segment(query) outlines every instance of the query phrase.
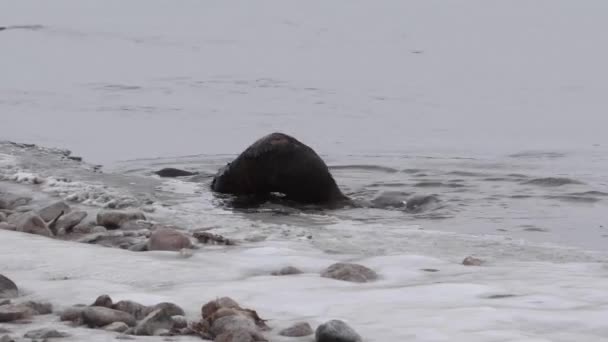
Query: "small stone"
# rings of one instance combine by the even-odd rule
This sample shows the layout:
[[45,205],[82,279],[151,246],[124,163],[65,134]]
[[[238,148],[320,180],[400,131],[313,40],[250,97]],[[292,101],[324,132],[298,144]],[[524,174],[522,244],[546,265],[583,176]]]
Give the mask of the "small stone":
[[129,326],[123,322],[115,322],[101,328],[104,330],[114,332],[118,332],[122,333],[129,329]]
[[312,335],[314,332],[311,326],[306,322],[301,322],[295,324],[288,328],[284,329],[279,332],[279,335],[289,337],[299,337]]
[[138,320],[142,319],[153,310],[148,310],[148,307],[136,302],[128,300],[124,300],[118,302],[112,306],[113,309],[121,311],[126,312],[132,315]]
[[257,331],[257,327],[255,323],[251,318],[240,315],[228,315],[215,320],[211,326],[211,333],[216,336],[226,333],[232,332],[240,330],[249,331]]
[[295,267],[291,266],[288,266],[283,268],[278,271],[272,272],[271,274],[275,276],[292,275],[304,273],[302,271]]
[[152,336],[160,329],[166,329],[171,330],[173,327],[173,321],[169,315],[167,315],[165,311],[161,309],[157,309],[149,314],[142,320],[138,323],[134,330],[134,335],[143,335]]
[[17,230],[17,227],[13,224],[6,222],[0,222],[0,229],[4,230],[15,231]]
[[483,264],[483,260],[471,256],[467,256],[463,261],[462,264],[466,266],[479,266]]
[[82,312],[83,322],[90,327],[102,327],[110,324],[116,322],[121,322],[125,323],[130,326],[134,326],[136,322],[135,318],[131,314],[121,311],[107,308],[103,307],[98,307],[95,306],[87,308]]
[[55,225],[55,230],[58,232],[62,232],[67,233],[71,232],[73,228],[81,222],[88,214],[83,211],[73,211],[60,217],[57,221]]
[[121,227],[121,225],[129,221],[140,220],[144,220],[146,219],[143,213],[138,211],[130,211],[108,210],[103,210],[98,213],[97,218],[97,224],[105,227],[108,229],[117,229]]
[[173,315],[175,316],[171,316],[171,318],[173,321],[173,325],[174,329],[182,329],[187,327],[188,326],[188,322],[185,316],[181,315]]
[[78,322],[82,320],[83,318],[83,313],[87,306],[73,306],[63,310],[60,314],[60,321],[65,321]]
[[249,331],[245,330],[237,330],[223,333],[217,336],[214,340],[214,342],[255,342],[256,340]]
[[349,326],[344,322],[340,320],[332,320],[323,324],[318,327],[315,334],[316,342],[361,342],[362,338]]
[[7,298],[15,298],[17,297],[19,293],[18,289],[16,285],[12,280],[5,276],[1,274],[0,275],[0,299]]
[[322,277],[329,278],[346,281],[362,283],[371,281],[377,279],[378,275],[372,270],[362,265],[349,263],[337,263],[328,267],[321,275]]
[[25,306],[22,306],[10,304],[11,305],[6,305],[0,306],[0,322],[10,322],[19,320],[31,317],[35,313],[31,309]]
[[109,308],[113,308],[113,302],[110,296],[105,294],[100,296],[99,296],[91,306],[97,306]]
[[70,208],[64,201],[60,201],[52,204],[38,211],[38,215],[46,222],[50,222],[57,218],[57,217],[63,213],[64,215],[70,212]]
[[146,310],[148,314],[149,313],[158,309],[160,309],[164,311],[168,316],[184,316],[185,312],[182,308],[177,305],[173,303],[167,302],[163,302],[150,307],[149,306]]
[[50,237],[53,235],[51,231],[41,217],[31,212],[26,213],[11,215],[8,222],[13,224],[17,227],[17,231]]
[[71,336],[65,332],[61,332],[54,329],[46,328],[42,328],[44,329],[39,329],[27,332],[24,336],[25,338],[36,339],[40,339],[61,338]]
[[153,231],[148,241],[148,250],[178,251],[184,248],[191,248],[192,244],[189,237],[182,233],[174,229],[168,228],[159,228]]

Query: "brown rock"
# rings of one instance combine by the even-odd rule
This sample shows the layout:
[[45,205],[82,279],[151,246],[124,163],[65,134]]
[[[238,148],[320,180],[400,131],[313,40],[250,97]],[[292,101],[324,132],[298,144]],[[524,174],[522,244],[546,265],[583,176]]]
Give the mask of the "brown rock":
[[211,326],[211,332],[214,336],[218,336],[225,333],[235,332],[241,330],[252,332],[257,332],[257,327],[255,323],[251,318],[240,315],[228,315],[220,318],[213,322]]
[[149,314],[142,320],[138,323],[134,330],[134,335],[144,335],[151,336],[155,335],[157,331],[164,329],[171,330],[173,327],[174,323],[170,316],[166,314],[166,312],[161,309],[157,309]]
[[73,211],[60,217],[57,221],[55,225],[55,231],[63,234],[71,232],[73,228],[81,222],[88,214],[83,211]]
[[142,212],[138,211],[131,211],[109,210],[103,210],[98,213],[97,218],[97,224],[105,227],[108,229],[117,229],[121,227],[121,225],[129,221],[142,220],[146,220],[145,216]]
[[328,267],[321,275],[322,277],[329,278],[346,281],[364,283],[362,282],[367,282],[378,279],[378,275],[372,270],[362,265],[350,263],[337,263]]
[[70,212],[70,208],[64,201],[60,201],[52,204],[38,211],[40,218],[46,222],[50,222],[57,218],[63,213],[64,215]]
[[97,306],[109,308],[113,308],[113,302],[110,296],[108,295],[100,295],[91,306]]
[[467,256],[463,261],[462,264],[466,266],[479,266],[483,264],[483,260],[471,256]]
[[33,314],[36,315],[44,315],[49,314],[53,312],[53,308],[52,304],[44,302],[40,302],[28,301],[18,305],[20,306],[24,306],[33,310]]
[[88,307],[83,305],[81,306],[74,306],[64,309],[60,314],[60,320],[63,321],[69,321],[78,323],[83,320],[83,312]]
[[160,228],[153,231],[148,241],[148,250],[178,251],[184,248],[191,248],[192,246],[190,239],[184,234],[176,230],[168,228]]
[[52,233],[45,223],[42,218],[31,212],[26,213],[11,215],[8,222],[13,224],[17,227],[17,231],[50,237],[52,236]]
[[136,322],[135,318],[131,314],[121,311],[107,308],[103,307],[92,306],[87,308],[82,312],[83,322],[90,327],[103,327],[115,322],[121,322],[125,323],[130,326],[134,326]]
[[143,318],[153,310],[148,310],[148,307],[136,302],[128,300],[124,300],[118,302],[112,306],[113,309],[121,311],[126,312],[132,315],[138,320]]
[[33,310],[25,306],[9,304],[10,305],[6,305],[0,306],[0,322],[10,322],[24,319],[32,316],[36,313]]
[[148,314],[153,311],[160,309],[164,311],[167,315],[172,316],[184,316],[185,314],[184,310],[176,304],[168,302],[162,302],[160,303],[150,307],[146,308],[146,314]]
[[214,340],[214,342],[255,342],[256,340],[249,331],[245,330],[238,330],[236,331],[232,331],[220,334]]

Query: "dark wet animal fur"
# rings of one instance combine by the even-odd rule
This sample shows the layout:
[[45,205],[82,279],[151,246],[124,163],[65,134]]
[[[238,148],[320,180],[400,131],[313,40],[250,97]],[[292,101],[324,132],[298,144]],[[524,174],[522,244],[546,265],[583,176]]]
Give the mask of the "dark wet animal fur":
[[338,187],[327,166],[314,150],[291,136],[281,133],[272,133],[260,139],[250,146],[233,161],[218,171],[213,180],[211,187],[212,191],[240,196],[267,196],[272,193],[281,193],[288,200],[306,204],[336,204],[348,200]]

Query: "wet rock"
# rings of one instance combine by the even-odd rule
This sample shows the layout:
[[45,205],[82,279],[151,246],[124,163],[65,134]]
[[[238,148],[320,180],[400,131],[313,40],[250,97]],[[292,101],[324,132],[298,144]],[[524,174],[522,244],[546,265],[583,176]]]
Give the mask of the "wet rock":
[[362,265],[349,263],[337,263],[328,267],[321,275],[322,277],[329,278],[346,281],[362,283],[378,279],[378,275],[372,270]]
[[140,252],[147,251],[148,249],[148,242],[146,241],[144,242],[143,242],[135,244],[128,248],[129,251]]
[[155,172],[153,173],[163,178],[173,178],[177,177],[190,176],[196,175],[199,173],[173,168],[165,168]]
[[315,334],[316,342],[361,342],[362,338],[349,326],[344,322],[340,320],[332,320],[323,324],[318,327]]
[[18,305],[20,306],[24,306],[30,308],[33,312],[34,315],[44,315],[49,314],[53,312],[53,307],[51,303],[42,302],[28,301]]
[[171,318],[173,322],[173,328],[176,329],[182,329],[187,327],[188,326],[188,322],[185,316],[181,315],[173,315],[175,316],[171,316]]
[[479,266],[483,264],[483,260],[471,256],[467,256],[463,261],[462,264],[466,266]]
[[251,318],[240,315],[230,315],[219,318],[212,323],[210,331],[214,336],[218,336],[222,334],[227,333],[238,331],[244,331],[253,332],[257,331],[257,327],[255,323]]
[[57,218],[63,213],[64,215],[70,212],[70,208],[64,201],[60,201],[52,204],[38,211],[38,215],[46,222],[50,222]]
[[7,215],[5,213],[1,212],[0,213],[0,222],[5,222],[7,219]]
[[288,266],[283,268],[278,271],[272,272],[271,274],[276,276],[291,275],[299,274],[303,273],[302,271],[295,267],[291,266]]
[[407,203],[406,199],[409,194],[403,192],[393,191],[387,191],[383,192],[371,201],[372,207],[377,208],[402,208],[406,207],[406,203]]
[[311,326],[306,322],[301,322],[295,324],[288,328],[284,329],[279,332],[279,335],[289,337],[299,337],[312,335],[314,332]]
[[146,310],[146,314],[148,314],[153,311],[160,309],[164,311],[167,315],[172,316],[184,316],[185,314],[184,310],[176,304],[168,302],[163,302],[147,308]]
[[8,223],[14,224],[17,228],[17,231],[50,237],[53,235],[51,231],[41,217],[31,212],[27,212],[29,213],[16,214],[9,217]]
[[214,342],[255,342],[256,340],[249,331],[245,330],[238,330],[224,333],[217,336],[214,340]]
[[99,307],[93,306],[85,309],[82,313],[83,322],[90,327],[103,327],[115,322],[122,322],[130,326],[134,326],[136,323],[134,316],[128,313],[122,311],[111,309],[104,307]]
[[101,296],[97,297],[93,304],[90,306],[96,306],[109,308],[113,308],[113,302],[110,296],[108,295],[99,295]]
[[235,245],[234,241],[224,237],[224,236],[203,231],[193,232],[193,237],[203,244],[207,244],[228,245]]
[[130,211],[108,210],[103,210],[98,213],[97,218],[97,224],[105,227],[108,229],[116,229],[120,228],[122,224],[131,221],[140,220],[144,220],[146,219],[143,213],[139,211]]
[[17,297],[19,293],[18,289],[16,285],[12,280],[5,276],[1,274],[0,275],[0,299],[7,298],[15,298]]
[[61,338],[71,336],[65,332],[61,332],[54,329],[46,328],[42,328],[44,329],[39,329],[27,332],[24,336],[25,338],[36,339],[40,339]]
[[206,319],[210,318],[215,312],[221,308],[236,308],[236,309],[240,308],[239,304],[235,301],[229,297],[221,297],[221,298],[209,302],[205,304],[202,308],[202,318]]
[[19,320],[31,317],[35,312],[31,309],[25,306],[22,306],[10,304],[11,305],[6,305],[0,306],[0,322],[10,322]]
[[[8,335],[5,335],[0,337],[0,342],[16,342],[15,340]],[[2,29],[1,27],[0,30]]]
[[136,302],[128,300],[124,300],[118,302],[112,306],[113,309],[125,312],[130,314],[134,316],[138,320],[143,318],[153,310],[148,310],[148,307]]
[[418,213],[430,210],[437,207],[440,201],[436,196],[430,195],[417,195],[408,199],[406,203],[406,211],[412,213]]
[[153,223],[146,221],[136,220],[134,221],[129,221],[125,222],[120,226],[121,230],[130,231],[139,231],[144,230],[148,231],[149,230],[153,227]]
[[[72,228],[72,232],[74,233],[81,234],[87,234],[92,233],[94,227],[96,227],[96,223],[95,222],[85,221],[84,220]],[[105,227],[101,227],[104,228],[105,231]]]
[[184,248],[191,248],[192,244],[189,237],[182,233],[174,229],[168,228],[160,228],[153,231],[148,241],[148,250],[178,251]]
[[0,222],[0,229],[4,230],[15,231],[17,230],[17,227],[13,224],[6,222]]
[[118,332],[122,333],[128,330],[129,328],[129,326],[123,322],[115,322],[101,328],[104,330],[114,332]]
[[157,309],[149,314],[142,320],[138,323],[134,330],[134,335],[145,335],[150,336],[154,335],[159,330],[164,329],[171,330],[173,327],[173,321],[169,315],[165,311],[161,309]]
[[60,314],[60,321],[69,321],[78,323],[79,322],[83,320],[83,313],[87,308],[87,306],[82,305],[84,306],[74,306],[64,309]]
[[101,226],[95,226],[91,228],[91,233],[106,233],[108,231],[105,227]]
[[63,235],[63,234],[71,232],[73,228],[81,222],[88,214],[83,211],[73,211],[60,217],[57,221],[55,225],[55,231]]
[[26,205],[31,201],[31,198],[5,193],[0,193],[0,209],[7,210],[12,210],[18,207]]

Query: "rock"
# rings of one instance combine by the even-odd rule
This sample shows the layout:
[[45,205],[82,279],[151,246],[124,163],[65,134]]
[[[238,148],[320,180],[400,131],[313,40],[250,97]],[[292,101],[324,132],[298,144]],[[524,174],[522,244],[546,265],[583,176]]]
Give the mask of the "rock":
[[171,316],[171,318],[173,321],[173,325],[174,329],[182,329],[187,327],[188,326],[188,322],[185,316],[181,315],[173,315],[175,316]]
[[0,300],[0,306],[4,305],[8,305],[12,303],[11,302],[9,299],[2,299],[4,300]]
[[26,306],[22,306],[10,304],[11,305],[6,305],[0,306],[0,322],[10,322],[19,320],[31,317],[35,312]]
[[255,342],[256,340],[249,331],[245,330],[238,330],[224,333],[217,336],[214,340],[214,342]]
[[124,300],[118,302],[112,306],[113,309],[125,312],[130,314],[134,316],[138,320],[140,320],[147,316],[152,310],[148,310],[148,307],[136,302],[128,300]]
[[105,227],[108,229],[116,229],[120,228],[122,224],[129,221],[140,220],[144,220],[146,219],[143,213],[139,211],[130,211],[108,210],[103,210],[98,213],[97,218],[97,224]]
[[291,266],[288,266],[283,268],[278,271],[272,272],[271,274],[276,276],[291,275],[299,274],[303,273],[302,271],[295,267]]
[[202,306],[202,315],[203,319],[207,319],[211,317],[218,309],[223,308],[234,308],[239,309],[240,307],[238,303],[229,297],[221,297],[221,298],[209,302]]
[[167,329],[169,330],[173,328],[173,321],[169,315],[162,309],[158,309],[153,311],[149,314],[142,320],[138,323],[134,330],[135,335],[143,335],[152,336],[160,329]]
[[27,307],[34,311],[34,315],[44,315],[49,314],[53,312],[53,307],[51,303],[39,302],[29,301],[18,305]]
[[0,193],[0,209],[5,210],[12,210],[20,206],[27,205],[32,199],[28,197],[24,197],[16,195],[4,193]]
[[36,339],[42,339],[59,338],[71,336],[65,332],[61,332],[54,329],[46,328],[42,328],[44,329],[39,329],[27,332],[24,336],[25,338]]
[[92,306],[85,309],[82,313],[83,322],[90,327],[103,327],[115,322],[121,322],[125,323],[130,326],[134,326],[136,322],[135,318],[131,314],[121,311],[107,308],[103,307]]
[[13,224],[6,222],[0,222],[0,229],[5,230],[16,231],[17,229],[17,227]]
[[184,248],[191,248],[192,244],[189,237],[182,233],[174,229],[168,228],[160,228],[153,231],[148,241],[148,250],[178,251]]
[[27,212],[29,213],[16,214],[9,217],[8,223],[14,224],[17,228],[17,231],[50,237],[52,236],[52,233],[40,216],[37,215],[31,212]]
[[163,310],[167,315],[172,316],[184,316],[185,314],[184,310],[176,304],[167,302],[163,302],[150,307],[149,306],[146,310],[147,315],[148,314],[153,311],[159,309]]
[[100,295],[91,306],[97,306],[109,308],[113,308],[113,302],[110,296],[108,295]]
[[7,215],[5,213],[1,212],[0,213],[0,222],[2,222],[6,221],[7,217]]
[[471,256],[467,256],[463,261],[462,264],[466,266],[479,266],[483,264],[483,260]]
[[203,231],[193,232],[193,237],[203,244],[229,245],[235,245],[234,241],[224,237],[224,236]]
[[133,231],[142,230],[149,230],[153,227],[153,223],[145,221],[137,220],[133,221],[127,221],[122,224],[121,223],[120,229],[123,230],[129,230],[127,231],[135,230]]
[[279,332],[279,335],[289,337],[299,337],[312,335],[314,332],[311,327],[307,322],[301,322],[295,324],[288,328],[284,329]]
[[148,249],[148,243],[149,242],[145,241],[133,245],[128,248],[129,251],[140,252],[147,251]]
[[63,234],[71,232],[73,228],[81,222],[88,214],[83,211],[73,211],[60,217],[57,221],[55,225],[55,231]]
[[101,226],[93,226],[91,230],[92,233],[106,233],[108,231],[105,227]]
[[16,342],[15,340],[8,335],[5,335],[0,337],[0,342]]
[[358,264],[346,263],[337,263],[328,267],[321,275],[322,277],[329,278],[346,281],[363,283],[377,279],[378,275],[372,270],[364,266]]
[[60,320],[63,321],[79,322],[79,321],[83,320],[83,313],[86,308],[87,310],[87,306],[73,306],[63,310],[60,314]]
[[16,285],[12,280],[1,274],[0,275],[0,299],[5,298],[13,298],[17,297],[19,293],[18,289]]
[[122,333],[129,329],[129,326],[123,322],[115,322],[101,328],[104,330],[114,332],[118,332]]
[[214,321],[211,326],[211,332],[214,336],[218,336],[226,333],[235,332],[241,330],[252,332],[257,332],[257,327],[255,323],[251,318],[240,315],[228,315],[220,318]]
[[155,172],[153,173],[163,178],[167,178],[165,177],[173,178],[177,177],[190,176],[197,175],[197,173],[179,169],[173,168],[165,168]]
[[64,215],[70,212],[70,208],[64,201],[60,201],[52,204],[38,211],[38,215],[46,222],[51,222],[63,213]]
[[323,324],[318,327],[315,334],[316,342],[361,342],[362,338],[349,326],[344,322],[340,320],[332,320]]
[[132,328],[131,328],[124,332],[123,333],[123,334],[116,336],[116,339],[121,340],[134,340],[136,339],[128,334],[131,334],[132,332]]

